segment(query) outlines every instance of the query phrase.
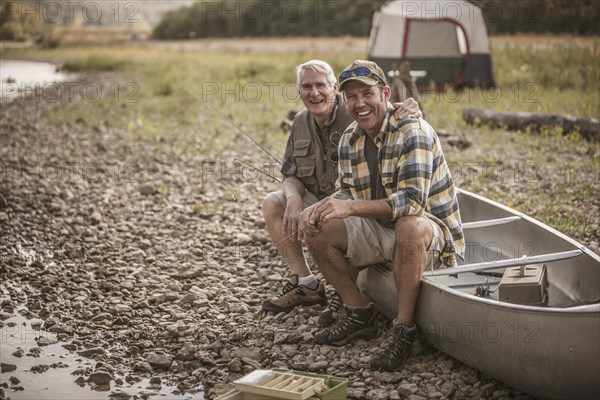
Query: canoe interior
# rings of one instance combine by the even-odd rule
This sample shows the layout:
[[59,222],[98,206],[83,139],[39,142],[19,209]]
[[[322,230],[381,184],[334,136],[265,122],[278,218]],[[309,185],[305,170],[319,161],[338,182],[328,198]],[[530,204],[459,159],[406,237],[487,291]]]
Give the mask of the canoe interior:
[[[534,256],[583,248],[571,239],[534,220],[505,207],[501,207],[480,197],[462,191],[458,193],[463,224],[478,221],[499,219],[517,215],[522,216],[518,220],[502,224],[465,230],[466,249],[465,260],[458,261],[460,265],[508,259],[517,259],[523,256]],[[600,302],[600,265],[597,256],[587,250],[577,257],[546,263],[549,286],[547,307],[564,308],[596,303]],[[478,287],[489,288],[493,293],[485,297],[492,300],[498,300],[498,287],[501,277],[481,276],[471,273],[459,274],[458,277],[446,276],[429,277],[424,273],[427,279],[467,294],[474,294]],[[504,272],[504,268],[487,271],[500,273]]]

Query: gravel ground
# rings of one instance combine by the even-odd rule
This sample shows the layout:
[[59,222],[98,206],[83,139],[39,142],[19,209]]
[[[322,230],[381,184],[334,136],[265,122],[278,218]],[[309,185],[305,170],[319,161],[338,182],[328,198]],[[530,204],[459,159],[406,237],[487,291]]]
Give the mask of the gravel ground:
[[[17,310],[28,318],[42,318],[41,329],[52,332],[65,347],[96,363],[80,372],[89,386],[111,383],[113,389],[120,384],[111,380],[117,373],[132,381],[148,378],[178,387],[174,393],[211,399],[231,388],[233,380],[257,368],[285,367],[348,377],[350,399],[450,398],[525,399],[529,397],[424,345],[417,345],[403,372],[377,374],[367,368],[369,356],[382,344],[384,334],[369,342],[362,340],[341,348],[315,345],[312,339],[319,307],[305,308],[283,315],[265,315],[260,312],[260,301],[278,291],[287,272],[266,234],[260,210],[261,196],[278,185],[247,170],[235,172],[234,158],[250,157],[255,150],[241,137],[236,150],[220,151],[220,158],[196,153],[193,148],[181,149],[174,133],[157,140],[132,138],[124,128],[89,124],[83,115],[60,126],[41,125],[40,119],[55,107],[69,106],[61,103],[45,103],[31,99],[1,106],[0,148],[2,175],[0,181],[0,273],[1,321]],[[3,364],[1,397],[11,397],[13,382]]]

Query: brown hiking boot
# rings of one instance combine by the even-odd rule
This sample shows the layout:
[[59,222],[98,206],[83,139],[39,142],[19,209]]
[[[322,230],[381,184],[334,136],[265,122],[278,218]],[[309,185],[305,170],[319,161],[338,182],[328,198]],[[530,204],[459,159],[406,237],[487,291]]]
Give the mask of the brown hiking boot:
[[337,291],[330,297],[328,306],[319,316],[317,322],[318,327],[323,328],[327,327],[333,324],[337,319],[337,315],[339,311],[343,306],[343,302],[340,296]]
[[377,334],[377,322],[375,310],[373,304],[369,304],[369,306],[364,308],[350,308],[346,306],[341,307],[337,314],[337,320],[330,326],[320,331],[315,334],[315,340],[317,344],[341,346],[360,336],[370,338]]
[[302,305],[327,305],[327,300],[325,294],[324,285],[322,281],[318,281],[318,285],[316,289],[311,289],[303,285],[298,285],[298,276],[294,274],[295,275],[291,275],[290,280],[283,286],[282,294],[273,298],[264,300],[262,303],[262,310],[269,311],[275,313],[285,312],[286,313],[290,311],[297,306]]
[[417,333],[417,328],[415,324],[409,324],[401,323],[394,319],[392,327],[384,344],[381,350],[372,357],[369,363],[371,369],[382,371],[393,371],[402,368],[406,360],[409,356]]

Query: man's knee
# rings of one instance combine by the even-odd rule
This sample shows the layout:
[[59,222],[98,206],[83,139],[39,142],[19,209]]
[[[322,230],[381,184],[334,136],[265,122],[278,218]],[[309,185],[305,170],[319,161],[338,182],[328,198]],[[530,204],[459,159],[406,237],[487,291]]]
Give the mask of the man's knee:
[[345,253],[345,243],[347,242],[346,231],[343,226],[344,222],[341,220],[334,220],[322,225],[318,233],[312,236],[305,236],[304,239],[308,249],[316,260],[320,257],[330,258],[340,252]]
[[324,243],[325,241],[326,234],[321,230],[316,234],[311,236],[307,235],[304,236],[304,240],[307,246],[311,252],[319,247],[320,243]]
[[283,205],[280,199],[275,192],[267,194],[263,199],[262,204],[263,215],[266,216],[272,213],[277,213],[283,210]]
[[431,241],[433,232],[431,225],[427,219],[423,217],[413,216],[406,216],[397,219],[395,223],[396,243],[396,250],[407,256],[420,253],[426,250]]

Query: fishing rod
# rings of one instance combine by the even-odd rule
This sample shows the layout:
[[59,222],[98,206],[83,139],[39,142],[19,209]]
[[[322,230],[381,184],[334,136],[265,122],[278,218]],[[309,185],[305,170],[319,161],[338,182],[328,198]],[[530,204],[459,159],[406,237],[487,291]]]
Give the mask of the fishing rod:
[[186,88],[187,91],[199,100],[200,100],[203,105],[215,114],[219,116],[219,117],[227,122],[239,132],[241,133],[251,141],[268,155],[276,161],[277,163],[282,164],[280,160],[274,156],[265,148],[261,145],[242,129],[231,121],[231,120],[209,104],[208,102],[202,100],[197,94],[193,92],[188,88]]

